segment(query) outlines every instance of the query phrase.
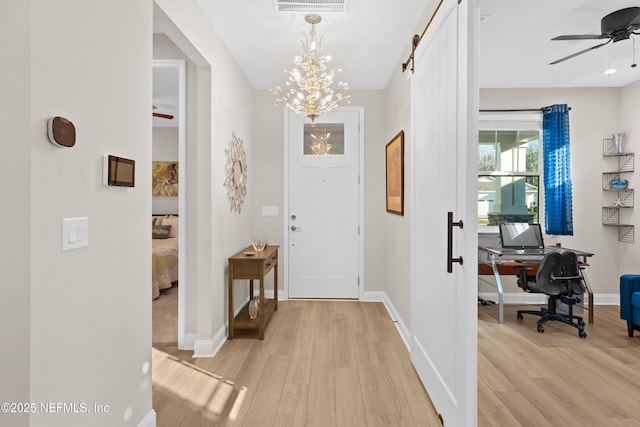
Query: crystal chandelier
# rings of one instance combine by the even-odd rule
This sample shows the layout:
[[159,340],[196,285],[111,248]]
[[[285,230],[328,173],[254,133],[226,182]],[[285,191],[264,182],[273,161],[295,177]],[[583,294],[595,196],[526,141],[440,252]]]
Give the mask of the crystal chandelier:
[[302,42],[302,53],[294,57],[293,61],[296,67],[289,72],[289,77],[286,83],[289,89],[276,88],[270,91],[277,96],[276,103],[284,105],[300,115],[309,117],[313,123],[319,115],[336,108],[341,101],[349,102],[350,95],[343,93],[349,89],[347,83],[340,81],[337,85],[337,89],[332,88],[335,73],[342,70],[328,70],[327,63],[331,60],[330,56],[325,54],[321,45],[321,40],[316,40],[315,24],[321,22],[321,16],[314,14],[308,14],[304,20],[312,26],[308,38],[305,33],[305,38]]
[[311,136],[312,142],[310,147],[314,155],[326,155],[330,154],[333,147],[333,145],[327,142],[330,136],[331,136],[331,132],[326,132],[322,133],[312,133]]

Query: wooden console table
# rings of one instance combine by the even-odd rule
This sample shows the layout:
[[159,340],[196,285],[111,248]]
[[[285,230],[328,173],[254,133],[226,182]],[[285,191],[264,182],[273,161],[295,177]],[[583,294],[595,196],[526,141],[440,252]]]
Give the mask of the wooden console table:
[[[228,312],[229,320],[228,339],[233,339],[235,330],[257,330],[259,339],[263,341],[265,327],[270,317],[277,308],[278,302],[278,277],[277,266],[279,245],[269,245],[263,251],[257,252],[253,255],[246,255],[246,253],[254,253],[253,247],[249,246],[228,258],[228,291],[229,299]],[[256,319],[251,319],[249,315],[248,302],[234,318],[233,289],[233,280],[250,280],[250,301],[253,296],[253,280],[260,280],[260,306]],[[264,289],[264,276],[273,269],[274,273],[274,299],[266,299]]]

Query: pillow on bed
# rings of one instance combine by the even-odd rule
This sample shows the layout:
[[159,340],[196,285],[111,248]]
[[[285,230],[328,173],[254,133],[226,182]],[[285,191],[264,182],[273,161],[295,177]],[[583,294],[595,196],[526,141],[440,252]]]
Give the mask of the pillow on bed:
[[155,239],[166,239],[171,236],[170,235],[171,226],[169,225],[153,225],[152,228],[152,238]]
[[170,216],[169,217],[163,218],[162,221],[162,225],[170,225],[171,229],[169,233],[169,238],[177,238],[178,236],[178,232],[179,228],[178,225],[179,217]]

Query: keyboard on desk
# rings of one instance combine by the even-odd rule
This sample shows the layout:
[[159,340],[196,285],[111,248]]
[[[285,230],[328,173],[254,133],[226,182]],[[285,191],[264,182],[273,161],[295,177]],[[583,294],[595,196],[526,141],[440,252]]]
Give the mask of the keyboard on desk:
[[512,255],[523,256],[542,256],[549,252],[547,249],[519,249],[507,248],[503,248],[499,250],[505,255],[514,256]]

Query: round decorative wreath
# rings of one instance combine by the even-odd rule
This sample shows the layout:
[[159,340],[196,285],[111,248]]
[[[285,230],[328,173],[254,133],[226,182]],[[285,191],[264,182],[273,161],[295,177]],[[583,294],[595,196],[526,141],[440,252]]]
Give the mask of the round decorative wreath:
[[239,214],[246,195],[247,171],[246,155],[244,149],[242,140],[232,134],[232,140],[229,144],[229,148],[225,150],[227,156],[226,173],[226,179],[224,185],[227,188],[228,196],[231,206],[230,210],[232,213],[235,209]]

